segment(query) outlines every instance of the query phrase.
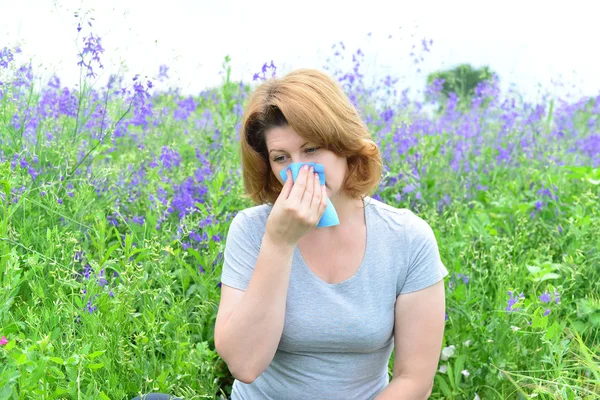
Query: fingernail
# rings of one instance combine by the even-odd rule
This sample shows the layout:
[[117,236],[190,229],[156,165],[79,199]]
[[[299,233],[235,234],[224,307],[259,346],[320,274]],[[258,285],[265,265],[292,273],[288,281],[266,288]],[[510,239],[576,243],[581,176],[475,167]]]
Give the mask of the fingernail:
[[305,171],[308,170],[308,166],[306,163],[303,167],[303,168]]

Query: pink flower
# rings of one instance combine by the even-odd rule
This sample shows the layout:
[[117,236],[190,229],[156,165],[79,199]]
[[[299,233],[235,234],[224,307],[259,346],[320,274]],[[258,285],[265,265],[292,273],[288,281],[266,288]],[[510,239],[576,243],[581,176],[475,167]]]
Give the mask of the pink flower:
[[7,344],[8,342],[8,341],[5,336],[1,336],[3,337],[0,340],[0,345],[2,345],[2,346]]

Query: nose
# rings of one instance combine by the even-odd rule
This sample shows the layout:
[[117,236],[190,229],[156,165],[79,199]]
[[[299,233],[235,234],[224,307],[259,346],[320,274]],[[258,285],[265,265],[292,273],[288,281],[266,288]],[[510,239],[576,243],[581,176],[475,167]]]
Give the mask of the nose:
[[[291,163],[307,163],[312,161],[306,156],[307,155],[301,154],[303,155],[294,156],[290,157]],[[313,161],[315,160],[311,160]]]

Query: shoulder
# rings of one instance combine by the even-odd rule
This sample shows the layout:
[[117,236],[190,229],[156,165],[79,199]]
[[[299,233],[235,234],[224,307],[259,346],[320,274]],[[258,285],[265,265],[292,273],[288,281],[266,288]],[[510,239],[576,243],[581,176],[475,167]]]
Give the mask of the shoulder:
[[257,231],[264,230],[269,215],[272,209],[272,205],[263,204],[246,208],[236,212],[232,220],[230,229],[239,229]]
[[251,220],[266,220],[271,212],[273,205],[264,204],[263,205],[259,205],[246,208],[241,210],[237,212],[236,217],[240,214],[247,218]]
[[418,230],[430,226],[424,220],[409,209],[405,208],[398,208],[373,198],[369,198],[365,203],[367,207],[371,207],[372,215],[374,215],[374,223],[382,225],[388,225],[392,228],[404,230]]
[[375,199],[370,198],[366,203],[367,207],[371,207],[372,222],[375,234],[382,239],[398,241],[405,243],[409,249],[416,247],[425,242],[435,241],[435,235],[429,223],[409,209],[405,208],[398,208]]

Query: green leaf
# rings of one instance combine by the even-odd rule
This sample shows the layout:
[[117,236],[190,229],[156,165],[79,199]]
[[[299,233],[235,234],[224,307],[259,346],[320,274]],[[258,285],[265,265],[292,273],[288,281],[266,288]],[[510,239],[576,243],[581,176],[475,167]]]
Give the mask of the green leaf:
[[53,376],[59,379],[65,379],[65,375],[59,368],[52,366],[48,369],[52,376]]
[[91,360],[92,360],[105,353],[105,350],[101,350],[92,353],[87,356],[88,359]]
[[554,322],[548,329],[545,335],[546,339],[551,340],[555,337],[561,332],[562,328],[557,322]]
[[79,357],[77,356],[73,356],[66,360],[66,364],[75,365],[77,365],[79,362]]
[[105,254],[100,261],[99,266],[102,266],[110,257],[114,251],[115,250],[120,246],[120,243],[118,242],[112,246],[107,250]]
[[61,365],[65,364],[64,363],[64,360],[62,358],[56,357],[49,357],[49,360]]
[[102,391],[99,395],[102,400],[112,400]]
[[589,319],[591,323],[592,324],[596,326],[600,326],[600,313],[595,313],[591,315],[590,315]]
[[6,344],[5,349],[7,351],[9,351],[15,347],[16,343],[16,341],[14,340],[12,340]]
[[531,274],[536,275],[541,271],[541,268],[536,266],[528,266],[530,265],[526,266],[527,269]]
[[459,303],[462,303],[466,298],[466,289],[465,285],[460,284],[459,283],[454,292],[456,299]]
[[455,382],[453,378],[454,374],[453,373],[454,370],[451,362],[448,362],[447,367],[447,374],[449,378],[449,382],[452,387],[453,390],[457,389],[456,383]]
[[543,316],[535,315],[532,322],[532,328],[546,328],[548,324],[548,318],[547,316]]
[[199,264],[202,262],[202,258],[199,252],[196,250],[190,247],[187,250],[188,253],[194,256],[194,257]]
[[547,273],[540,278],[534,280],[542,282],[551,279],[556,279],[560,278],[560,275],[555,273],[553,273],[549,272],[551,273]]
[[437,386],[442,392],[446,398],[451,398],[452,394],[452,391],[448,385],[448,384],[445,379],[441,376],[436,374],[435,379]]
[[460,387],[461,377],[461,373],[464,368],[464,364],[466,359],[466,355],[460,355],[456,360],[454,364],[454,378],[456,383],[456,387]]
[[83,308],[83,303],[80,297],[79,296],[75,296],[74,300],[78,308],[81,309]]
[[69,392],[69,391],[59,387],[58,386],[54,393],[55,397],[62,395],[70,393]]
[[89,364],[88,363],[87,368],[94,370],[96,370],[104,367],[104,364],[102,363],[98,363],[96,364]]
[[27,362],[27,355],[26,353],[22,353],[22,354],[15,358],[16,365],[21,365]]

